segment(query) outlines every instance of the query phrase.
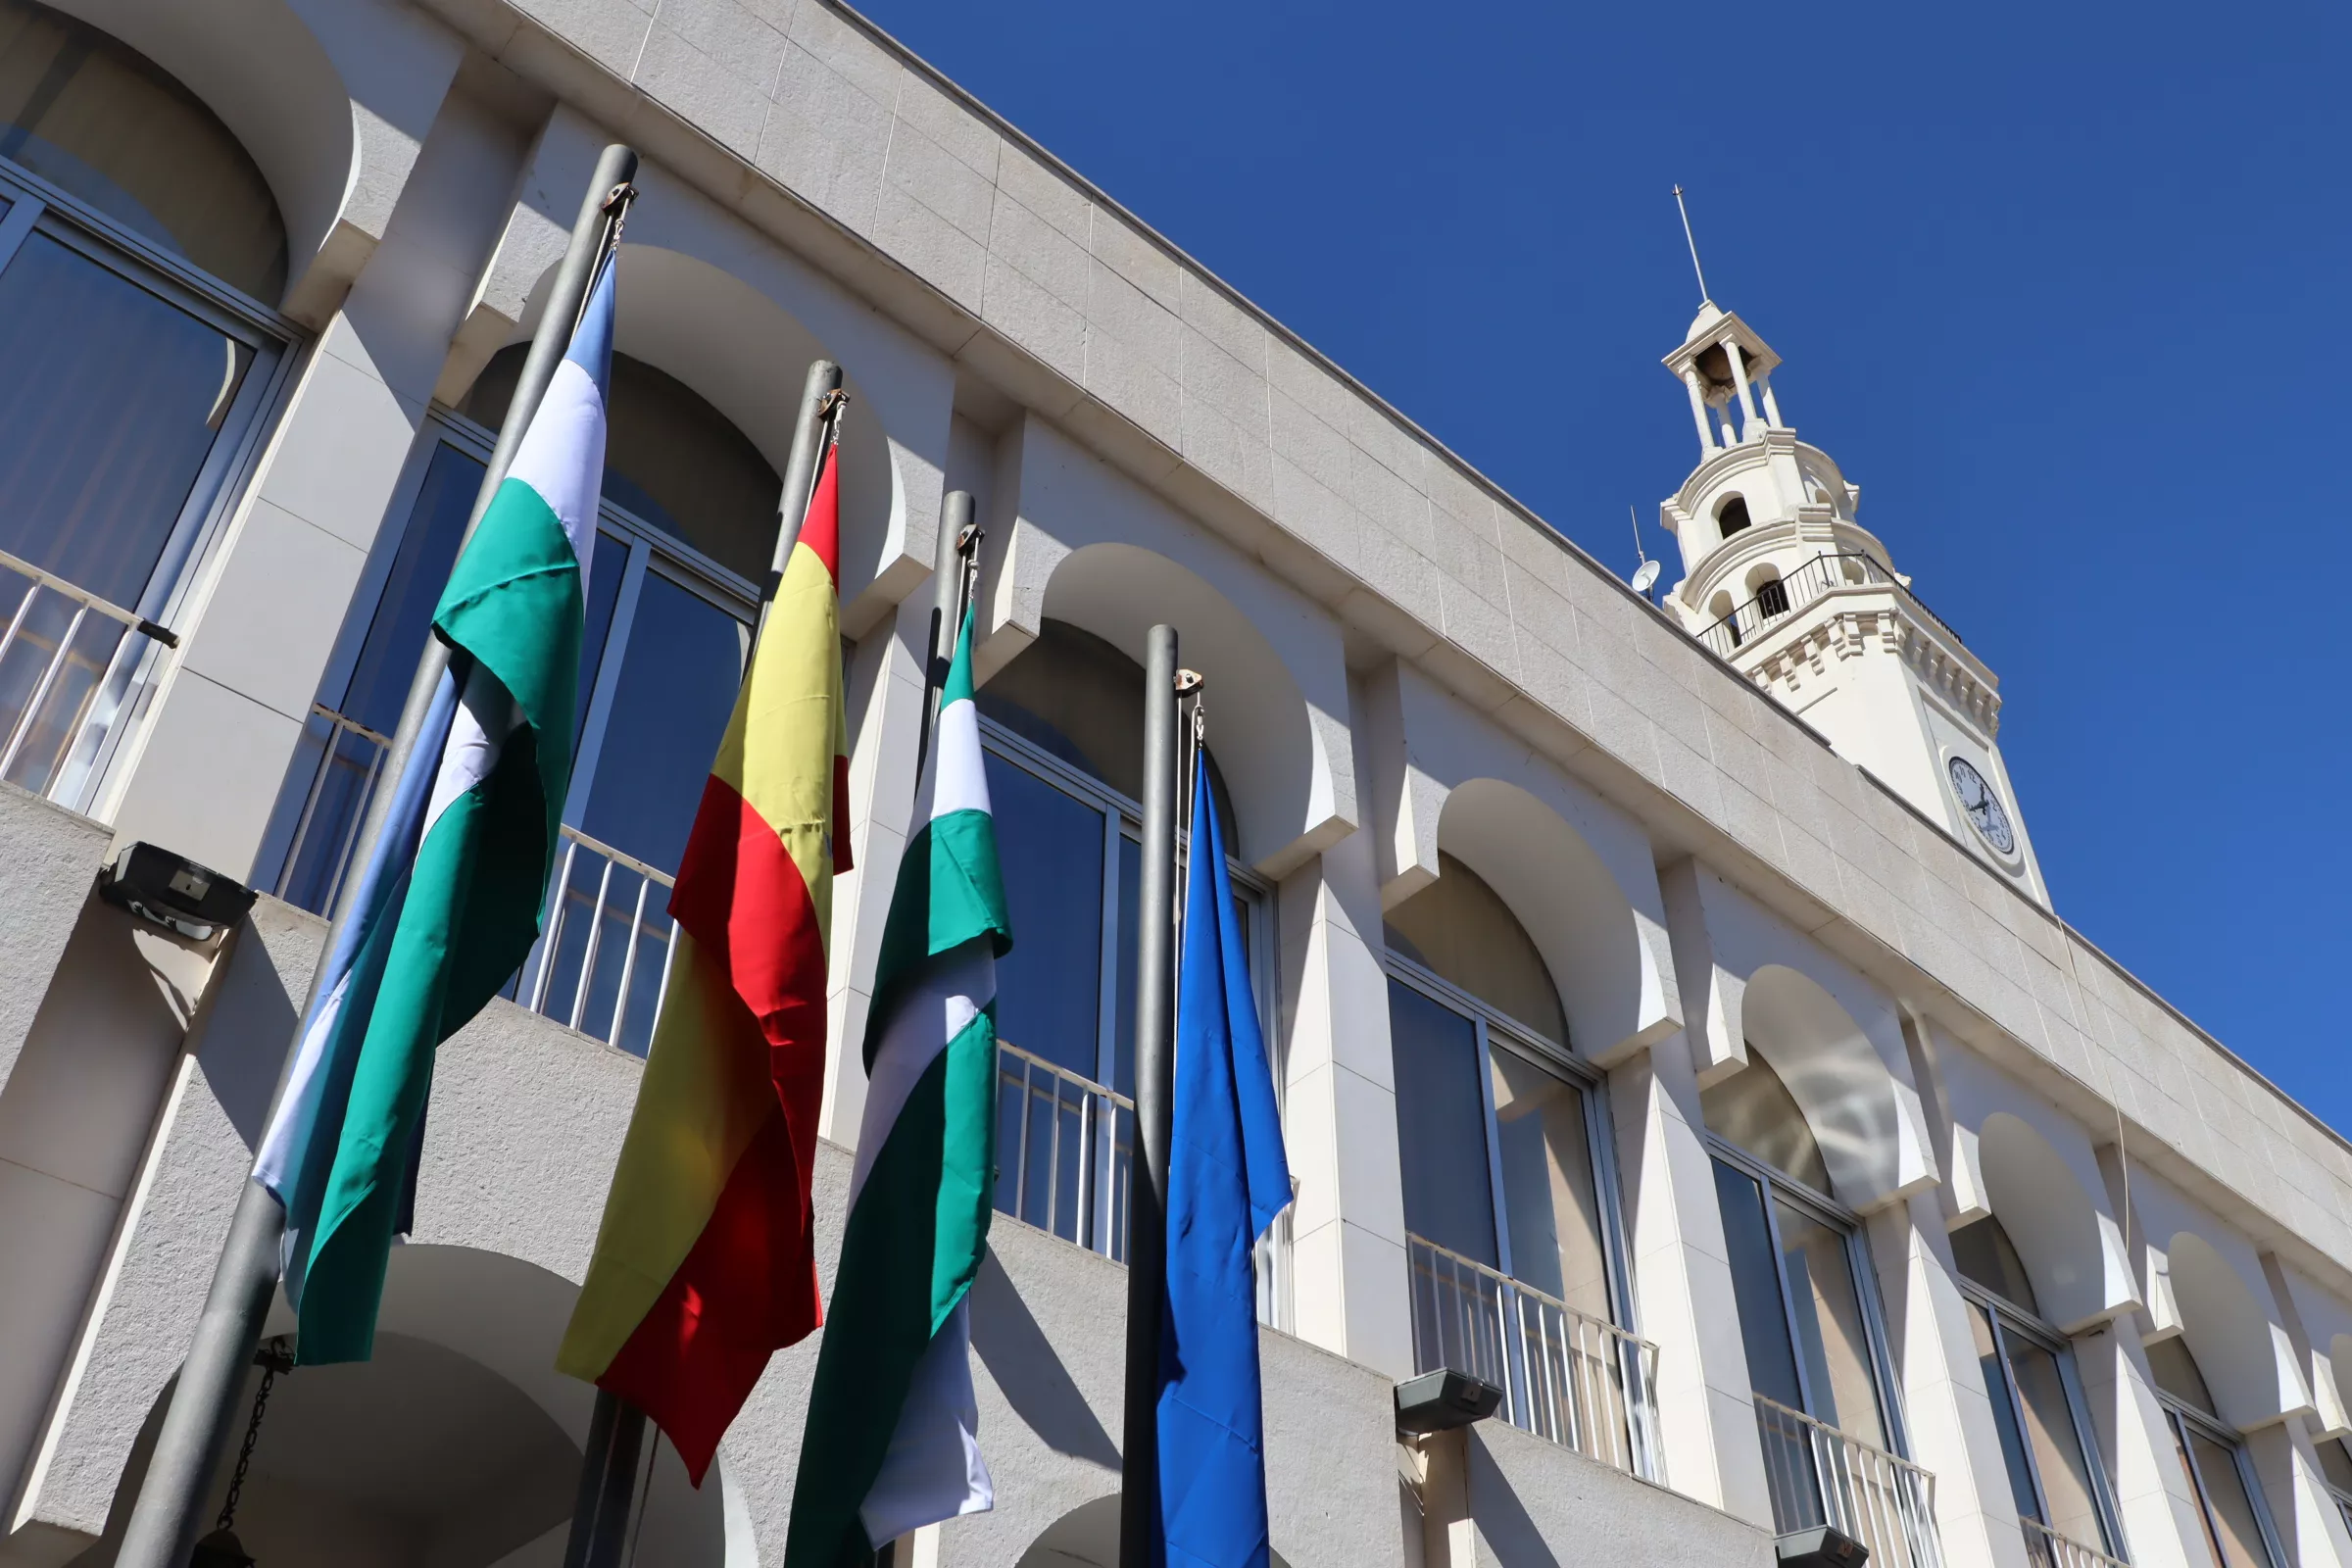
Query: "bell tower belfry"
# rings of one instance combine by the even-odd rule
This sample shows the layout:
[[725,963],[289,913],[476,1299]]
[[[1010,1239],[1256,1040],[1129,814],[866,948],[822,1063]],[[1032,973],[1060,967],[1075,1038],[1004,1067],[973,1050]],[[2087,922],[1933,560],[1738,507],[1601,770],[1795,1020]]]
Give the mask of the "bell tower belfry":
[[1879,539],[1856,520],[1860,493],[1825,452],[1800,440],[1785,418],[1771,382],[1780,358],[1741,318],[1704,300],[1684,340],[1662,363],[1686,388],[1699,447],[1697,466],[1661,508],[1661,523],[1678,540],[1685,575],[1668,593],[1667,608],[1688,632],[1822,734],[1838,754],[1872,773],[2036,900],[2048,897],[1996,744],[2000,707],[1997,677],[1915,593]]

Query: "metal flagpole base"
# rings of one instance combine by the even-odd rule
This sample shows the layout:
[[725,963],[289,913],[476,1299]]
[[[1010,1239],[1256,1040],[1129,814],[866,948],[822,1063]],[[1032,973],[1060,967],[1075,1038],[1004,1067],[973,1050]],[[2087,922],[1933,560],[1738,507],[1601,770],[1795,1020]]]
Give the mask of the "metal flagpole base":
[[564,1560],[564,1568],[618,1568],[630,1519],[633,1489],[642,1450],[647,1420],[642,1411],[609,1392],[599,1388],[585,1450],[573,1519]]

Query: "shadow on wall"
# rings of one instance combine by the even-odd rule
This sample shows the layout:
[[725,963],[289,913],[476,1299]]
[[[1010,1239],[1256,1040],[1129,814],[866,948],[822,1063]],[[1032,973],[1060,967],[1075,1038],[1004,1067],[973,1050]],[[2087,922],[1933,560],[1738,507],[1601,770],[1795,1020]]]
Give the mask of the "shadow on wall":
[[1116,1471],[1121,1463],[1117,1446],[1099,1421],[994,1252],[986,1256],[971,1291],[971,1341],[986,1369],[1021,1418],[1039,1439],[1058,1452]]
[[1473,1428],[1469,1443],[1468,1490],[1471,1511],[1488,1554],[1505,1568],[1559,1568],[1559,1563],[1480,1435]]

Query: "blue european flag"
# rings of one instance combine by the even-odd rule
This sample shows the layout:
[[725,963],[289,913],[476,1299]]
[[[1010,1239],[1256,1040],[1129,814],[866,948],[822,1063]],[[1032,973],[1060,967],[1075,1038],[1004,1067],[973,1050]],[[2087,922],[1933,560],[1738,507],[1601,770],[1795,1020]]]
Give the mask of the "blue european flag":
[[1253,1003],[1246,946],[1225,864],[1224,835],[1203,757],[1197,771],[1176,1027],[1175,1090],[1168,1182],[1166,1293],[1158,1404],[1160,1560],[1168,1568],[1265,1568],[1270,1558],[1262,1438],[1262,1409],[1252,1255],[1253,1243],[1292,1199],[1269,1058]]

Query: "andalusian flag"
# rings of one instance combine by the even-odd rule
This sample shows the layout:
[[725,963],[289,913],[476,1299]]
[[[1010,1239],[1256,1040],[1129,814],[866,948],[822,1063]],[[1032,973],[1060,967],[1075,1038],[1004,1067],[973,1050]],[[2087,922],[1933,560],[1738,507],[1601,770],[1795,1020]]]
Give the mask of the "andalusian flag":
[[1011,946],[974,704],[968,623],[960,630],[914,815],[923,825],[906,847],[889,910],[864,1046],[869,1084],[854,1170],[847,1228],[802,1447],[785,1557],[786,1568],[829,1568],[867,1561],[873,1548],[920,1526],[993,1506],[991,1483],[978,1449],[965,1298],[985,1250],[994,1188],[995,960]]
[[570,773],[586,571],[600,496],[615,282],[608,260],[570,343],[484,515],[454,567],[432,622],[452,661],[359,882],[338,947],[329,956],[285,1091],[260,1152],[255,1176],[286,1208],[282,1275],[299,1320],[298,1356],[305,1364],[368,1357],[393,1234],[403,1227],[436,1049],[507,983],[534,944]]
[[658,1023],[586,1281],[559,1353],[558,1368],[626,1398],[660,1423],[699,1486],[722,1437],[775,1350],[807,1337],[822,1318],[812,1238],[811,1179],[826,1049],[827,952],[833,873],[849,866],[845,826],[847,757],[837,593],[839,539],[836,452],[828,439],[805,519],[756,641],[746,678],[700,805],[669,906],[678,927]]

